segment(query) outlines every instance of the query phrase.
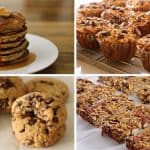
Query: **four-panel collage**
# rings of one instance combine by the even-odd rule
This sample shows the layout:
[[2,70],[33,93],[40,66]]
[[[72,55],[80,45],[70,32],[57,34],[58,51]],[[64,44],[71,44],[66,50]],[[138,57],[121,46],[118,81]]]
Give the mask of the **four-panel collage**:
[[1,0],[0,3],[0,150],[150,150],[150,49],[150,0],[42,0]]

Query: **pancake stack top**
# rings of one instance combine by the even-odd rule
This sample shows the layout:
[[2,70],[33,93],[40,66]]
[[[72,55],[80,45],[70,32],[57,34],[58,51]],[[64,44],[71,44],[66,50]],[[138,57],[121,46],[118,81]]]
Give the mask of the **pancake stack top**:
[[23,15],[19,13],[15,12],[11,12],[8,10],[4,8],[0,8],[0,66],[8,65],[20,62],[26,59],[29,53],[28,49],[27,48],[29,43],[28,42],[25,37],[27,30],[25,19]]

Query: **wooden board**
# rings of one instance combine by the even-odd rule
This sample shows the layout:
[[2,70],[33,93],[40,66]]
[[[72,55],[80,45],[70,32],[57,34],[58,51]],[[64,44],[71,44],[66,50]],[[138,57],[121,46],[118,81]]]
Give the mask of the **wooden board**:
[[103,54],[97,50],[92,51],[87,49],[85,49],[77,45],[77,55],[78,59],[90,64],[91,64],[99,68],[109,72],[113,74],[137,74],[148,73],[142,66],[142,65],[139,58],[137,57],[132,58],[132,60],[128,62],[118,62],[114,63],[109,60],[103,56]]

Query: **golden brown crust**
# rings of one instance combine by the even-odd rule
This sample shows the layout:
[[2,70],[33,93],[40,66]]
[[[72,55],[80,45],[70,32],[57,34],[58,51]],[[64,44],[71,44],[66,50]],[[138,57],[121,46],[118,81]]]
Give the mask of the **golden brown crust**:
[[98,2],[100,3],[92,2],[94,3],[90,3],[85,5],[81,5],[78,10],[78,12],[79,12],[85,16],[88,17],[89,16],[94,17],[92,16],[99,17],[102,12],[103,11],[105,7],[104,3]]
[[14,31],[18,31],[22,29],[25,25],[26,23],[25,24],[25,19],[23,15],[17,12],[11,12],[10,16],[6,17],[4,16],[0,16],[0,35],[1,33],[5,34],[3,33],[8,33]]

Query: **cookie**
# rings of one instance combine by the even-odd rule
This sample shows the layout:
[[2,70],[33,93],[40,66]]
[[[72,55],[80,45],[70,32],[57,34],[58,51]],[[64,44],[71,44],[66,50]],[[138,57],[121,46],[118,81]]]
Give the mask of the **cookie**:
[[12,125],[13,131],[18,141],[23,144],[27,146],[34,147],[43,147],[51,145],[55,143],[64,133],[65,129],[66,113],[66,109],[65,104],[62,103],[53,97],[49,97],[44,93],[37,92],[33,92],[25,95],[19,98],[13,103],[12,110]]
[[65,102],[67,100],[68,96],[68,89],[67,85],[63,82],[59,80],[52,78],[37,78],[30,80],[26,85],[28,93],[29,92],[43,92],[47,94],[47,96],[51,96],[52,95],[59,99],[63,102]]
[[24,95],[26,91],[25,90],[25,86],[21,78],[17,77],[0,77],[0,111],[7,112],[11,112],[11,108],[12,104],[16,99],[17,98],[20,96]]

